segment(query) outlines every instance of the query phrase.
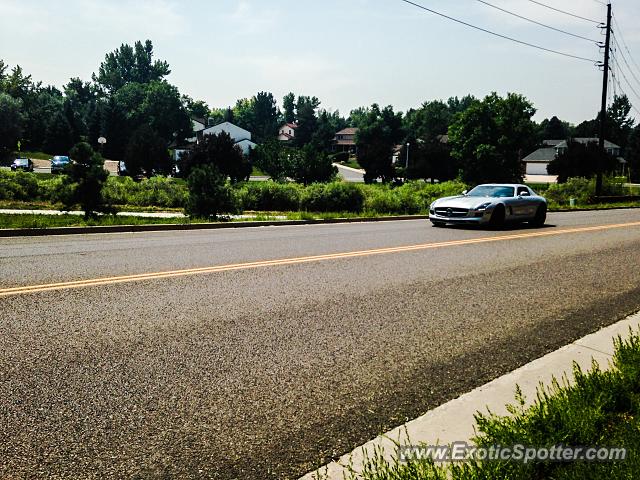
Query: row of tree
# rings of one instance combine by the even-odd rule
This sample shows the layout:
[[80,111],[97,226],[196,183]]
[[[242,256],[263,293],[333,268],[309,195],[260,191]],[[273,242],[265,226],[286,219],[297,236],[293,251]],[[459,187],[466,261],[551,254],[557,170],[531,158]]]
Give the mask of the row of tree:
[[[165,79],[171,72],[168,62],[154,59],[153,45],[149,40],[130,45],[124,44],[106,56],[89,83],[74,77],[61,90],[35,81],[17,65],[11,69],[0,60],[0,155],[9,155],[20,141],[22,149],[57,154],[67,153],[74,144],[84,140],[110,160],[125,160],[131,174],[169,173],[173,166],[167,151],[171,145],[179,145],[193,135],[191,118],[199,118],[212,123],[230,121],[252,132],[254,140],[261,145],[249,158],[238,162],[238,171],[243,174],[252,162],[275,178],[292,178],[305,182],[322,181],[334,175],[330,157],[336,132],[348,126],[357,128],[357,159],[366,172],[365,181],[391,181],[397,177],[446,180],[457,176],[470,183],[515,180],[522,176],[521,160],[545,139],[597,136],[600,122],[599,116],[575,126],[554,117],[536,124],[534,105],[521,95],[451,98],[446,101],[430,101],[405,113],[394,111],[393,106],[381,107],[376,104],[351,111],[348,117],[324,109],[317,97],[289,93],[282,100],[280,108],[272,92],[259,92],[253,97],[238,100],[233,107],[211,109],[206,102],[183,95]],[[631,105],[625,96],[615,98],[607,113],[607,138],[620,146],[636,179],[640,177],[640,129],[629,116]],[[283,122],[297,123],[295,139],[284,147],[274,140]],[[393,156],[408,160],[408,168],[400,168],[391,161]],[[101,147],[96,141],[102,136],[107,138],[107,144]]]

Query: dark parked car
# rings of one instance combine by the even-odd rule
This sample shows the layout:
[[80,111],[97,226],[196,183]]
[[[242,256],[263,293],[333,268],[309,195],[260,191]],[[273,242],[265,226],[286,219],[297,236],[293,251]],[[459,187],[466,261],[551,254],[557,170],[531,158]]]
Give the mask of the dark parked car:
[[124,176],[128,175],[127,169],[126,165],[124,161],[119,161],[117,167],[117,174],[120,176]]
[[69,156],[54,156],[51,160],[51,174],[59,173],[63,172],[66,167],[70,162]]
[[11,165],[11,170],[16,171],[21,170],[27,172],[34,172],[34,165],[31,159],[25,158],[16,158]]

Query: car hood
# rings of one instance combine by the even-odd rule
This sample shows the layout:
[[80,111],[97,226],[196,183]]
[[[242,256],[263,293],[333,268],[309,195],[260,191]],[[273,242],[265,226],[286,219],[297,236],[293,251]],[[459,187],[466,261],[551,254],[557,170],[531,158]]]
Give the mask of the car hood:
[[447,197],[439,199],[434,203],[434,207],[440,207],[459,208],[472,209],[477,207],[485,203],[494,201],[495,199],[491,197],[472,197],[460,195],[460,196]]

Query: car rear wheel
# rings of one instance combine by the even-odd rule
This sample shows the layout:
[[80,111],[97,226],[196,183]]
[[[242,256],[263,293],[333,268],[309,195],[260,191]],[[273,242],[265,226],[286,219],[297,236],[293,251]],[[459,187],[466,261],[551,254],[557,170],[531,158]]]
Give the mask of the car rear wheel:
[[490,218],[489,225],[494,228],[498,228],[503,226],[505,222],[505,209],[503,205],[497,205],[493,211]]
[[536,227],[540,227],[544,225],[546,220],[547,211],[547,207],[544,203],[537,208],[535,217],[530,222],[531,225]]

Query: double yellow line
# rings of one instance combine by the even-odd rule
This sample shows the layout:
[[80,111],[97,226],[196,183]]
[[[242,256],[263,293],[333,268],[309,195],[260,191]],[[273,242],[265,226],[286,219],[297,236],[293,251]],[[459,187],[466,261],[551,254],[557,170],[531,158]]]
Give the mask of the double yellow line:
[[634,222],[555,230],[553,229],[533,232],[440,242],[338,253],[251,262],[178,270],[101,278],[55,283],[7,288],[0,289],[0,297],[4,297],[42,292],[126,283],[196,275],[218,273],[276,266],[292,265],[333,260],[434,249],[484,243],[506,241],[539,237],[546,237],[578,233],[595,232],[640,226],[640,222]]

